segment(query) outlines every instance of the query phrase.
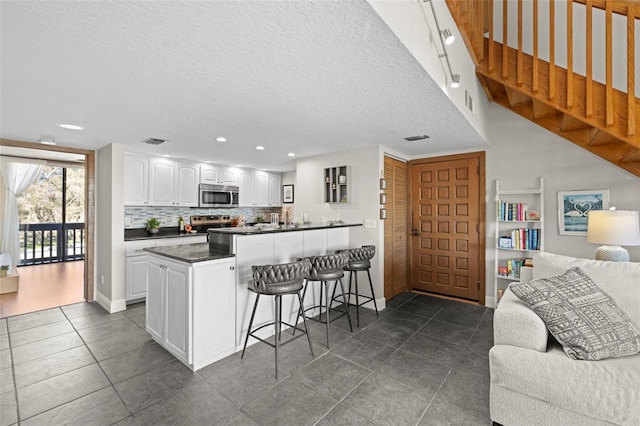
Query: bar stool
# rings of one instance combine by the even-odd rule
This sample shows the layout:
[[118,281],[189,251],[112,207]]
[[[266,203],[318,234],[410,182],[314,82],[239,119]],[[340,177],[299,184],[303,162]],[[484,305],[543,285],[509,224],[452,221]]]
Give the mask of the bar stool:
[[[313,351],[305,314],[303,308],[303,298],[300,291],[303,287],[303,283],[311,266],[309,260],[305,259],[300,261],[284,264],[252,266],[252,278],[248,284],[248,289],[257,294],[251,317],[241,357],[243,358],[250,335],[275,349],[275,374],[277,380],[278,367],[279,347],[307,334],[311,354],[313,357]],[[263,325],[251,331],[259,300],[261,295],[275,296],[275,315],[274,322]],[[282,321],[282,295],[297,294],[300,305],[298,314],[295,326]],[[253,334],[262,329],[262,328],[275,325],[275,345]],[[281,344],[281,328],[282,324],[289,326],[304,333],[289,339]],[[301,314],[305,325],[305,330],[298,328],[297,320]]]
[[[347,252],[322,256],[313,256],[308,258],[311,264],[311,267],[306,277],[302,299],[304,300],[310,281],[321,281],[319,305],[314,306],[304,309],[304,312],[318,307],[320,312],[318,318],[309,318],[326,324],[327,332],[327,348],[329,348],[330,332],[330,312],[333,299],[329,297],[329,281],[335,281],[334,293],[338,283],[340,284],[346,311],[337,317],[333,318],[333,321],[345,315],[347,315],[351,332],[353,330],[346,297],[342,280],[344,276],[344,268],[348,262],[349,256]],[[325,321],[322,320],[322,308],[324,307],[326,311]],[[328,303],[323,306],[323,287],[325,299]]]
[[[369,301],[373,301],[377,316],[378,316],[378,312],[370,271],[371,266],[370,261],[375,254],[375,245],[365,245],[359,248],[343,250],[338,250],[337,253],[349,252],[349,260],[347,264],[344,268],[345,271],[349,271],[349,285],[347,294],[351,297],[351,295],[355,295],[356,301],[355,305],[356,307],[357,325],[359,328],[359,306],[369,302]],[[371,292],[371,297],[362,295],[359,295],[358,286],[358,271],[366,271],[368,276]],[[355,276],[355,294],[351,290],[352,276]],[[359,297],[366,299],[361,304],[359,301]],[[333,301],[335,298],[335,288],[332,297]]]

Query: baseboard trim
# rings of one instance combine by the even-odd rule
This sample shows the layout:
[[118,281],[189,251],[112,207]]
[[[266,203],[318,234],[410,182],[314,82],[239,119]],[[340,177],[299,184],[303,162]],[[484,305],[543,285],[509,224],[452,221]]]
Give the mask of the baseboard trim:
[[95,301],[99,304],[106,310],[110,313],[114,313],[126,310],[126,300],[122,299],[114,301],[112,301],[105,296],[98,292],[95,292]]

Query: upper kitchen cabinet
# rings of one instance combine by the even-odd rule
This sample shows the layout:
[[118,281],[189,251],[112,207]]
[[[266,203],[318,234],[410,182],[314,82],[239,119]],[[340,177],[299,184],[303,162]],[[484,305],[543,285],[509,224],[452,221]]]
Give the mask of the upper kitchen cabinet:
[[176,167],[175,188],[174,197],[175,205],[179,206],[198,207],[198,195],[199,171],[197,165],[189,163],[176,162]]
[[124,204],[132,206],[144,206],[148,205],[148,201],[149,189],[148,184],[149,162],[148,157],[134,154],[126,153],[124,160],[125,183],[124,194]]
[[237,169],[232,167],[211,165],[212,164],[200,165],[200,183],[207,184],[232,185],[237,187],[238,183]]
[[153,206],[177,206],[196,207],[198,204],[198,191],[199,173],[198,166],[191,163],[179,162],[162,158],[150,158],[149,163],[148,185],[149,191],[149,196],[148,205]]
[[275,207],[282,206],[282,192],[281,188],[282,184],[282,178],[281,174],[277,173],[269,173],[268,182],[268,207]]
[[174,181],[176,173],[176,167],[174,161],[162,158],[151,158],[149,161],[149,204],[153,206],[170,206],[175,205],[174,194]]
[[[239,191],[239,205],[242,207],[265,207],[278,204],[270,204],[270,199],[269,190],[271,183],[270,176],[276,175],[261,171],[241,170],[238,175]],[[278,173],[278,178],[281,178]]]

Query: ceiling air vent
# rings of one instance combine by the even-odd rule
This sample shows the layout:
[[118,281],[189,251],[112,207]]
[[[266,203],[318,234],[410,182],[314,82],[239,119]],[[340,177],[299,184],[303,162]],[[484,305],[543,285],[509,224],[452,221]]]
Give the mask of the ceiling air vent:
[[144,140],[143,141],[144,143],[152,145],[160,145],[168,141],[166,140],[161,139],[157,138],[153,138],[151,137]]
[[417,141],[427,139],[430,137],[427,135],[417,135],[415,136],[405,137],[404,139],[411,142],[412,141]]

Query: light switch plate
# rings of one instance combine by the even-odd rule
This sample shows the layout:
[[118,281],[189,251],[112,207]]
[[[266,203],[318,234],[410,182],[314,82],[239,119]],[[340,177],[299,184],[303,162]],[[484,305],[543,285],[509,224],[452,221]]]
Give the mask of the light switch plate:
[[368,229],[375,229],[377,224],[376,221],[377,223],[376,219],[365,219],[364,227]]

